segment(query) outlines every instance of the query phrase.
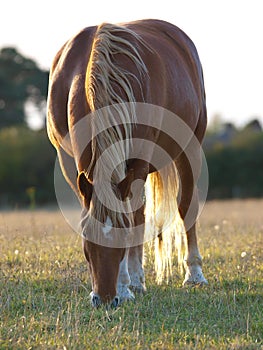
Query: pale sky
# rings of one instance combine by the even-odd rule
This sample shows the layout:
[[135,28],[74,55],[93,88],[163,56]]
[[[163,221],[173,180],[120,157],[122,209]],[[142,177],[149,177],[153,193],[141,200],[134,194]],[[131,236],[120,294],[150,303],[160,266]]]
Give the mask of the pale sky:
[[175,24],[185,31],[194,42],[198,50],[203,67],[206,87],[208,114],[209,120],[216,113],[220,114],[224,120],[231,121],[241,126],[253,117],[258,117],[263,124],[263,98],[262,94],[263,80],[263,33],[262,0],[222,0],[218,1],[208,0],[132,0],[128,1],[110,0],[90,1],[86,0],[62,1],[9,0],[3,2],[1,8],[0,31],[0,48],[7,46],[15,46],[26,56],[33,58],[42,67],[48,69],[55,54],[63,44],[67,40],[83,28],[103,22],[119,22],[147,18],[156,18],[165,20]]

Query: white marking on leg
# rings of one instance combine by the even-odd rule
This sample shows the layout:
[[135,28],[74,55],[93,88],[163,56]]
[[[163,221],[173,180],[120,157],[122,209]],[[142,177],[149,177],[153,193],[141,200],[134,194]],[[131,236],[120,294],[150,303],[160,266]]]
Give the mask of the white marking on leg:
[[195,258],[190,260],[188,259],[186,260],[184,265],[185,267],[186,275],[185,273],[185,278],[183,284],[183,286],[192,285],[201,285],[208,284],[208,283],[203,274],[202,269],[202,260],[200,256],[200,255],[196,256],[195,257]]
[[[142,262],[139,256],[137,251],[134,251],[134,254],[130,254],[129,257],[129,261],[128,268],[130,276],[132,289],[136,291],[137,292],[141,292],[141,293],[146,291],[145,280],[144,270],[142,264]],[[133,249],[138,249],[138,247],[134,248],[130,248]]]
[[126,249],[126,251],[123,259],[120,264],[119,271],[118,281],[117,286],[117,294],[120,298],[120,302],[122,302],[126,300],[134,300],[135,298],[134,294],[130,291],[129,287],[130,283],[130,278],[128,270],[128,261],[129,249]]

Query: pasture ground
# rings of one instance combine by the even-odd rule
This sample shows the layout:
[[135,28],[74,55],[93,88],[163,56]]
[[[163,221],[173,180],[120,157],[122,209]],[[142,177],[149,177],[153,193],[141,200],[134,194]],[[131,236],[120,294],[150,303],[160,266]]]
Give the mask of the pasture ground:
[[168,284],[156,285],[154,278],[154,269],[151,249],[147,246],[148,256],[146,262],[147,294],[137,297],[136,302],[124,304],[115,310],[107,310],[103,307],[96,310],[92,309],[89,301],[90,283],[81,245],[81,238],[70,230],[59,211],[7,212],[0,212],[0,349],[171,349],[263,349],[263,237],[262,200],[208,202],[199,221],[199,245],[204,264],[203,271],[210,284],[204,288],[185,289],[181,287],[183,277],[179,275],[176,265],[174,276]]

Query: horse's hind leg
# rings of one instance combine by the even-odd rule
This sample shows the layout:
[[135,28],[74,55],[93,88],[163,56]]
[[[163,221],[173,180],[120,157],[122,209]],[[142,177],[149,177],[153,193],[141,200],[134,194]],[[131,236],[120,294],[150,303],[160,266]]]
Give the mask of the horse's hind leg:
[[198,152],[194,151],[194,158],[189,160],[185,154],[186,153],[181,154],[176,163],[180,178],[181,184],[181,196],[178,205],[180,214],[185,226],[187,243],[186,246],[186,251],[184,259],[184,266],[186,273],[183,285],[201,284],[207,284],[207,281],[203,275],[202,270],[202,259],[198,248],[196,232],[196,222],[199,207],[196,183],[200,170],[195,168],[202,164],[201,163]]
[[[185,278],[183,284],[184,286],[189,285],[195,284],[196,285],[200,285],[207,284],[207,281],[203,275],[202,268],[202,259],[198,249],[196,233],[196,226],[195,224],[190,228],[188,228],[186,232],[187,242],[186,252],[184,262],[185,274]],[[184,212],[183,208],[180,212]]]

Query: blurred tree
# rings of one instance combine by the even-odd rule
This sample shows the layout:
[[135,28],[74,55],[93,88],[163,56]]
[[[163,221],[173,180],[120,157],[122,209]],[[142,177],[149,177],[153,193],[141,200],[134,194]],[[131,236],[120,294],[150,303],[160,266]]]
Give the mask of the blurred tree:
[[47,94],[48,80],[48,72],[41,70],[33,60],[25,57],[14,48],[10,47],[1,49],[0,54],[0,128],[9,126],[26,124],[26,116],[25,107],[28,103],[32,105],[43,114]]
[[207,133],[208,134],[212,134],[217,133],[221,131],[222,126],[224,123],[222,116],[218,113],[215,113],[210,119],[208,124]]
[[245,127],[244,130],[248,130],[255,133],[258,132],[262,132],[262,127],[260,122],[259,119],[255,118],[256,119],[252,119]]
[[[209,198],[222,198],[245,197],[258,197],[263,196],[263,133],[259,122],[252,121],[243,128],[236,131],[227,143],[221,141],[217,141],[205,149],[209,172]],[[214,140],[219,140],[220,134],[215,134]]]
[[0,206],[7,206],[32,205],[45,203],[55,201],[53,177],[56,154],[55,150],[50,143],[45,130],[34,131],[24,127],[8,127],[0,130],[0,157],[1,161],[0,172]]

